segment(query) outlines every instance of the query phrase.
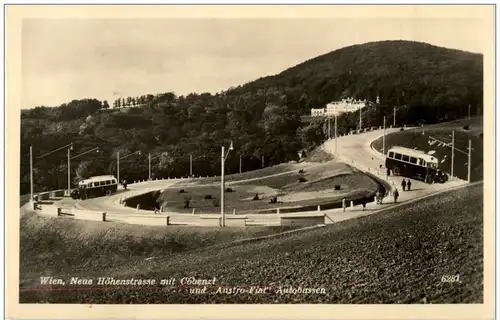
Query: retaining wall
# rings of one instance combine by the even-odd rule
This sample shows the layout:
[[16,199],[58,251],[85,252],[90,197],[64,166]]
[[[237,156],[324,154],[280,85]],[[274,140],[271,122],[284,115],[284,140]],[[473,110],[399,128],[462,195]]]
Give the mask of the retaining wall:
[[307,226],[311,226],[316,225],[325,224],[325,214],[310,214],[312,215],[304,216],[284,216],[280,217],[280,225],[283,226],[295,226],[293,227],[300,226],[302,227]]

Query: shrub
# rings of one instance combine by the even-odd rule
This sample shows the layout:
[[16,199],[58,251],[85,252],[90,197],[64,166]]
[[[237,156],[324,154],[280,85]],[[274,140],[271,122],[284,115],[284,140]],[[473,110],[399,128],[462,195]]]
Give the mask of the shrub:
[[305,170],[301,169],[299,170],[299,174],[301,174],[305,172],[303,171]]
[[303,177],[301,177],[297,180],[300,182],[305,182],[308,180]]
[[213,201],[212,202],[214,207],[218,207],[219,206],[219,202],[218,199],[213,199]]
[[469,125],[466,125],[462,128],[465,130],[469,130]]
[[187,192],[183,189],[182,189],[178,192],[181,193],[185,193]]
[[212,195],[208,194],[210,195],[205,195],[204,198],[207,199],[213,199]]
[[253,200],[259,200],[259,197],[257,192],[253,198]]
[[334,188],[336,190],[340,190],[341,188],[341,186],[339,185],[335,185]]
[[233,189],[229,187],[228,188],[227,187],[225,191],[228,192],[233,192]]
[[404,130],[403,126],[401,129],[400,127],[400,131],[404,131]]

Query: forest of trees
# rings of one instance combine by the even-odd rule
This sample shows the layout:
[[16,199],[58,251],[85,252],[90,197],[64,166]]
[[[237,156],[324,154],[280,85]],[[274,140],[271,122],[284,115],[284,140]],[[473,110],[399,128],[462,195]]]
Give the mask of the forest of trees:
[[[172,92],[116,99],[110,108],[107,101],[92,99],[75,100],[57,107],[40,107],[21,111],[21,193],[29,193],[29,145],[33,146],[35,190],[39,191],[66,187],[67,158],[63,150],[41,159],[36,157],[73,142],[72,156],[99,146],[100,152],[85,155],[71,162],[72,177],[76,180],[98,174],[116,174],[116,153],[125,156],[138,151],[142,153],[120,160],[120,177],[130,181],[148,177],[148,153],[154,157],[152,164],[153,177],[188,176],[190,156],[193,156],[193,174],[198,175],[220,175],[220,147],[233,141],[235,149],[229,156],[226,163],[227,173],[239,172],[239,159],[241,155],[244,171],[260,168],[264,156],[264,165],[268,166],[298,159],[298,152],[304,149],[309,150],[325,141],[327,125],[326,119],[315,119],[307,122],[301,121],[301,116],[310,115],[310,108],[319,108],[346,95],[374,102],[380,96],[380,104],[363,109],[363,126],[381,126],[384,115],[392,119],[393,106],[398,106],[397,124],[437,123],[466,116],[471,105],[473,115],[482,114],[483,74],[482,69],[482,55],[441,48],[422,43],[403,41],[383,41],[343,48],[305,62],[274,76],[267,77],[215,94],[206,93],[177,96]],[[347,113],[338,117],[338,133],[343,134],[358,127],[360,113]],[[102,109],[117,109],[112,112],[98,112]]]

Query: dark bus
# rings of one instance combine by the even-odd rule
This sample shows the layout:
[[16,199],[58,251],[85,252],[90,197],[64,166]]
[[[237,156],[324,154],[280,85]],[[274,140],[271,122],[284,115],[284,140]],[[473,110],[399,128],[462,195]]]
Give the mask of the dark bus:
[[390,170],[393,175],[397,176],[401,175],[402,176],[413,178],[424,181],[427,183],[431,183],[438,182],[443,183],[448,180],[448,175],[442,172],[438,167],[438,159],[422,151],[397,146],[390,149],[389,148],[385,162],[386,168]]
[[102,176],[95,176],[88,179],[83,180],[78,183],[78,188],[72,191],[71,195],[73,199],[80,199],[84,200],[88,198],[106,195],[110,195],[116,192],[118,187],[117,179],[111,175],[106,175]]

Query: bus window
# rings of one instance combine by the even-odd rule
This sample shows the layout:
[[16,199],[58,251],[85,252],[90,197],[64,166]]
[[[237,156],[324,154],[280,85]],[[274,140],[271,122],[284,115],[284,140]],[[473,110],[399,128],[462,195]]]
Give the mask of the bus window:
[[395,153],[395,159],[400,160],[401,160],[402,156],[401,154]]
[[422,166],[426,166],[426,164],[425,160],[424,160],[420,158],[419,159],[418,158],[419,162],[418,164]]
[[402,161],[410,162],[409,161],[409,156],[405,155],[402,156]]
[[116,180],[114,178],[112,181],[112,184],[116,184]]
[[111,184],[111,181],[107,180],[106,182],[105,180],[105,185],[107,185]]
[[394,158],[394,152],[389,152],[388,157],[393,158]]
[[417,164],[417,158],[411,157],[410,157],[409,161],[411,162],[409,163],[416,164]]

